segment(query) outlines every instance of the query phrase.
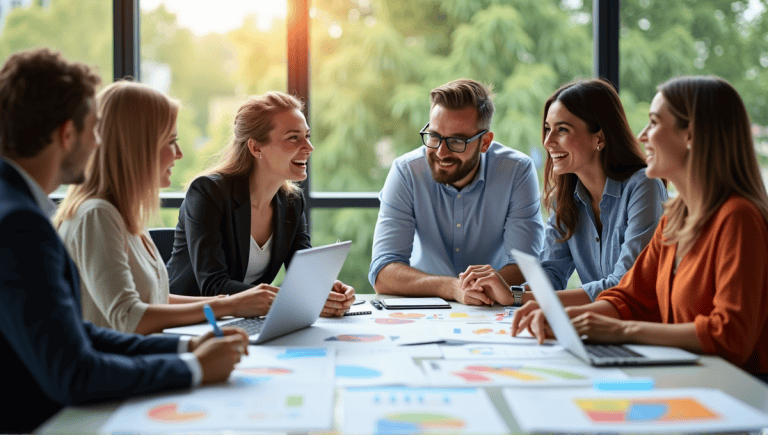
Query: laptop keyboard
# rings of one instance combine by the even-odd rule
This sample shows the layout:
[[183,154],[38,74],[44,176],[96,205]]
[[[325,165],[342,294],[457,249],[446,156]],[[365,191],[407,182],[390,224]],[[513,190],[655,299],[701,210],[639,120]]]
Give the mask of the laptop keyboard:
[[645,358],[644,355],[640,354],[622,346],[610,345],[585,345],[587,352],[592,356],[598,358]]
[[265,317],[259,317],[255,318],[244,318],[227,324],[224,326],[231,327],[239,327],[245,330],[249,336],[257,334],[261,331],[266,319]]

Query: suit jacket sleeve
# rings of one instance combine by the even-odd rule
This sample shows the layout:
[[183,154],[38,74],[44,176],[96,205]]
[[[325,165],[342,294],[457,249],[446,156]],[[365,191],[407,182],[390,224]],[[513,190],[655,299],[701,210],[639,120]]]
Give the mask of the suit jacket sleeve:
[[[202,296],[213,296],[221,294],[234,294],[249,289],[251,285],[233,279],[223,246],[225,242],[222,232],[222,220],[232,218],[232,209],[226,205],[231,200],[228,193],[221,190],[216,183],[207,177],[200,177],[192,183],[186,195],[184,209],[182,210],[190,260],[195,277]],[[229,239],[228,244],[237,243]],[[229,262],[234,262],[235,258],[230,258]]]
[[53,400],[64,405],[97,400],[120,398],[174,388],[191,386],[191,374],[187,366],[177,355],[165,354],[141,355],[150,352],[174,352],[175,339],[146,339],[136,336],[126,336],[82,323],[77,292],[78,275],[63,246],[49,221],[40,212],[22,209],[6,214],[0,225],[2,232],[0,239],[0,289],[0,330],[15,356],[27,370],[42,391]]

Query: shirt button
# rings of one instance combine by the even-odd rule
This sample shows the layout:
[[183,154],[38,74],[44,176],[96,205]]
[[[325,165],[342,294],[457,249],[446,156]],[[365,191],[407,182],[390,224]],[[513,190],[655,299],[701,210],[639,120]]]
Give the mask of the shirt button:
[[458,251],[461,249],[457,248],[455,250],[456,252],[460,252]]
[[457,197],[457,199],[460,199],[461,198],[461,194],[458,194]]
[[460,228],[461,227],[461,223],[457,223],[457,227]]
[[596,237],[595,240],[596,242],[600,242],[600,238],[598,237]]

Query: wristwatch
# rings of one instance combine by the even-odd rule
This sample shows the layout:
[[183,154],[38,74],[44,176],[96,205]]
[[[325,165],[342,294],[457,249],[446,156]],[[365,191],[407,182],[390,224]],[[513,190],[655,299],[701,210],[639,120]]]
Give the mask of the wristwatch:
[[514,300],[513,306],[518,307],[522,306],[522,300],[523,294],[525,291],[525,287],[523,286],[512,286],[511,285],[510,290],[513,294]]

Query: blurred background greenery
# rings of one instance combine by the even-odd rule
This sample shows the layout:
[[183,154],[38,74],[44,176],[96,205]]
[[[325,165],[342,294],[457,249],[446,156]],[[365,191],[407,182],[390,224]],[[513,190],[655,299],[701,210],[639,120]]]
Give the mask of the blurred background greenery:
[[[497,141],[531,155],[542,173],[544,154],[540,144],[543,101],[563,82],[593,75],[592,1],[575,0],[313,0],[310,11],[311,29],[310,123],[315,150],[310,161],[311,187],[315,192],[369,192],[381,189],[393,158],[420,145],[418,132],[428,119],[429,90],[454,78],[469,77],[494,85],[497,109],[492,126]],[[183,106],[177,125],[184,158],[175,165],[170,191],[183,191],[186,185],[230,139],[234,113],[247,96],[271,90],[287,90],[287,5],[278,1],[205,1],[147,0],[141,3],[140,38],[141,80],[179,99]],[[766,129],[768,122],[768,32],[765,0],[734,1],[708,0],[622,0],[621,5],[620,56],[620,94],[633,130],[638,133],[647,122],[647,111],[657,85],[672,76],[686,74],[714,74],[726,78],[741,92],[751,116],[762,164],[768,168]],[[67,57],[96,65],[106,83],[112,79],[112,0],[1,0],[0,61],[16,50],[45,45],[62,51]],[[373,291],[366,279],[377,209],[314,209],[311,214],[314,245],[353,239],[353,247],[340,278],[363,292]],[[178,210],[164,209],[155,226],[175,226]],[[231,24],[212,28],[217,19],[227,17]]]

